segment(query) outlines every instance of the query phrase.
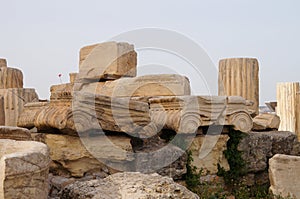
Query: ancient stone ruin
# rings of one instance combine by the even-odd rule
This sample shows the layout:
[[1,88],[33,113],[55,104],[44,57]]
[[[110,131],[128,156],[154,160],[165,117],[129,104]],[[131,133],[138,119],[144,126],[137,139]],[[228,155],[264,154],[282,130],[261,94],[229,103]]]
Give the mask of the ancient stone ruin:
[[32,198],[36,199],[41,198],[47,198],[48,194],[48,174],[49,166],[50,162],[49,153],[47,146],[41,143],[28,141],[18,141],[6,139],[0,139],[0,166],[1,164],[0,171],[1,174],[0,179],[0,198]]
[[[137,76],[137,55],[132,44],[115,42],[107,42],[83,47],[80,51],[78,72],[70,73],[69,83],[50,86],[50,101],[40,101],[34,89],[24,89],[22,72],[16,69],[7,68],[6,59],[0,59],[0,123],[0,143],[1,165],[5,164],[7,154],[17,153],[19,158],[10,157],[17,163],[2,167],[10,171],[1,173],[0,197],[7,198],[97,198],[152,198],[205,198],[202,184],[216,188],[216,183],[230,196],[235,195],[235,184],[248,188],[265,186],[277,195],[288,195],[298,197],[299,192],[296,188],[286,189],[287,182],[280,180],[284,174],[278,166],[285,157],[275,154],[285,154],[290,159],[287,164],[300,154],[300,146],[296,133],[297,122],[293,123],[294,129],[283,129],[288,116],[282,117],[284,110],[278,100],[278,113],[259,113],[259,67],[258,60],[250,58],[221,59],[219,69],[219,96],[192,96],[188,77],[177,74],[169,74]],[[14,193],[10,190],[15,188],[11,182],[23,184]],[[294,107],[292,114],[298,114],[296,102],[290,106]],[[193,193],[177,183],[183,184],[199,195]],[[18,166],[23,160],[28,166]],[[19,173],[13,179],[10,172]],[[23,176],[27,176],[28,183],[23,182]],[[297,169],[289,171],[298,175]],[[300,184],[293,180],[294,187]],[[299,160],[292,163],[297,167]],[[212,191],[210,196],[215,196],[216,192]],[[190,178],[195,179],[191,185]]]
[[277,86],[277,102],[276,111],[278,115],[281,119],[282,121],[280,124],[279,129],[282,130],[295,132],[298,137],[299,142],[300,140],[300,114],[299,110],[300,106],[300,83],[298,82],[290,82],[286,83],[278,83]]
[[269,169],[271,185],[270,189],[274,194],[284,196],[282,197],[300,198],[299,188],[298,183],[299,176],[294,174],[299,174],[299,165],[300,157],[298,156],[290,156],[281,154],[277,154],[272,158],[270,160],[270,165]]
[[19,69],[7,67],[7,63],[5,59],[0,59],[0,114],[1,112],[0,121],[0,125],[13,126],[17,125],[18,118],[23,109],[24,105],[29,102],[38,101],[39,98],[34,89],[27,88],[23,88],[23,74]]

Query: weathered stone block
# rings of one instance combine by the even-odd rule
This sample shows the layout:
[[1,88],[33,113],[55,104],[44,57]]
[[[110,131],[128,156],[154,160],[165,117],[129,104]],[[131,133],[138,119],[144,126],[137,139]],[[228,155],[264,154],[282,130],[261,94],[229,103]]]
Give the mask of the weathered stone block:
[[69,79],[70,83],[74,83],[76,80],[78,73],[69,73]]
[[0,96],[0,125],[5,125],[5,111],[4,108],[5,110],[4,105],[4,100],[3,96]]
[[265,113],[257,116],[253,119],[253,130],[261,131],[264,130],[273,130],[278,129],[280,124],[280,119],[278,115]]
[[29,141],[17,141],[4,139],[0,141],[0,198],[5,199],[15,198],[22,199],[26,199],[30,198],[35,199],[47,199],[48,191],[48,175],[50,159],[49,158],[49,152],[47,146],[41,143]]
[[78,93],[76,96],[76,100],[74,100],[72,106],[69,105],[51,102],[43,107],[36,107],[35,117],[27,117],[27,112],[31,110],[31,107],[26,107],[25,112],[19,119],[19,126],[24,127],[31,126],[33,122],[35,127],[40,131],[47,131],[51,130],[60,133],[78,136],[78,134],[96,130],[104,130],[116,132],[123,132],[133,134],[145,135],[148,133],[157,133],[155,124],[151,124],[151,120],[149,112],[149,107],[147,103],[134,100],[127,98],[112,98],[107,96],[83,94]]
[[155,140],[154,138],[150,138],[150,140],[144,140],[144,145],[136,149],[136,143],[131,142],[133,146],[136,153],[135,156],[135,165],[131,171],[135,171],[143,173],[157,173],[164,176],[168,176],[172,178],[177,180],[182,179],[186,171],[187,155],[184,150],[170,143],[166,145],[167,144],[159,140]]
[[38,96],[34,89],[20,88],[11,88],[9,89],[0,89],[0,96],[3,96],[4,100],[5,124],[5,126],[17,126],[18,118],[19,116],[23,110],[25,104],[29,102],[38,101]]
[[50,89],[51,94],[50,99],[51,102],[55,102],[59,101],[61,102],[65,102],[66,105],[70,106],[73,98],[73,90],[74,84],[72,83],[65,83],[67,84],[63,84],[55,85],[51,86]]
[[123,78],[113,81],[100,82],[89,84],[76,84],[76,90],[80,90],[82,92],[87,92],[102,95],[114,97],[135,97],[168,96],[178,96],[189,95],[191,94],[190,87],[190,83],[188,79],[184,76],[172,74],[170,75],[149,75],[132,78]]
[[193,140],[189,149],[192,153],[192,157],[193,159],[192,165],[197,167],[197,169],[202,170],[202,174],[204,175],[213,174],[217,174],[218,170],[218,164],[226,170],[229,170],[229,165],[226,158],[225,157],[224,152],[227,148],[227,141],[229,140],[229,136],[227,135],[208,135],[204,136],[196,136]]
[[31,135],[29,130],[23,128],[7,126],[0,126],[0,139],[10,139],[20,141],[28,141],[32,140]]
[[278,154],[269,160],[269,171],[270,183],[271,185],[270,189],[274,195],[280,196],[286,198],[296,198],[294,199],[300,198],[300,183],[299,179],[300,171],[300,157],[298,156],[291,156],[279,154]]
[[34,127],[35,127],[35,121],[39,114],[43,109],[44,108],[49,105],[49,102],[31,102],[24,105],[24,108],[19,117],[17,125],[24,128],[30,129]]
[[97,44],[89,46],[83,47],[80,51],[79,76],[78,74],[78,79],[88,79],[97,81],[101,79],[117,79],[121,77],[132,77],[136,76],[137,53],[134,50],[134,46],[127,43],[108,42],[104,42],[106,43]]
[[21,70],[13,68],[1,67],[0,70],[0,89],[17,88],[23,88],[23,75]]
[[199,197],[195,194],[190,191],[185,187],[174,182],[171,178],[167,177],[163,177],[157,174],[146,174],[126,172],[124,173],[119,173],[111,175],[104,179],[93,180],[87,181],[82,182],[78,181],[67,186],[63,191],[61,198],[69,199],[90,198],[120,198],[124,199],[161,198],[161,199],[166,198],[194,199],[199,199]]
[[237,130],[244,132],[248,132],[252,129],[253,123],[252,119],[248,112],[248,101],[241,97],[235,96],[180,96],[167,96],[153,97],[149,99],[151,119],[157,125],[159,129],[163,128],[173,130],[178,133],[189,134],[193,133],[198,130],[198,126],[221,125],[232,125]]
[[247,171],[256,173],[261,172],[266,170],[268,165],[268,160],[276,154],[284,154],[289,155],[293,153],[293,149],[297,142],[297,138],[296,135],[290,132],[276,131],[270,131],[266,132],[252,132],[248,133],[246,137],[241,140],[238,146],[238,150],[242,152],[242,157],[246,163]]
[[[86,173],[92,170],[96,170],[107,169],[108,165],[117,167],[120,171],[124,171],[128,170],[127,166],[129,166],[131,161],[132,161],[134,157],[126,152],[132,152],[132,148],[130,142],[130,138],[122,136],[97,136],[90,138],[82,138],[71,136],[66,135],[44,134],[33,134],[33,139],[39,141],[43,142],[49,147],[50,151],[50,156],[53,161],[51,165],[51,171],[55,173],[59,173],[68,174],[75,177],[82,177]],[[113,163],[109,163],[110,160]],[[116,163],[113,165],[111,164]]]
[[0,68],[3,67],[7,67],[7,63],[6,59],[0,58]]

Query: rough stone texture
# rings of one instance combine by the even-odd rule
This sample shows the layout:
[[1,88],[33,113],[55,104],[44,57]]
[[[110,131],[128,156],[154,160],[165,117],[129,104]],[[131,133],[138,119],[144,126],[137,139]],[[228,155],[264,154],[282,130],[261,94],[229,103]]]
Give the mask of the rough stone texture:
[[257,59],[253,58],[231,58],[229,59],[224,59],[220,60],[219,65],[219,95],[224,96],[224,95],[229,96],[241,96],[246,99],[254,102],[250,109],[252,113],[257,115],[259,112],[259,64]]
[[23,89],[23,75],[21,70],[13,68],[0,67],[0,115],[1,113],[0,120],[0,124],[7,126],[17,126],[18,118],[23,109],[24,104],[30,102],[39,100],[37,95],[34,89]]
[[248,112],[249,102],[242,97],[210,96],[177,96],[175,97],[154,97],[149,99],[151,119],[159,129],[169,129],[182,134],[188,134],[193,133],[197,130],[199,126],[218,125],[232,125],[234,128],[243,132],[247,132],[251,130],[253,124],[252,119]]
[[290,154],[296,156],[300,156],[300,142],[299,141],[295,143],[293,149],[292,153]]
[[0,89],[17,88],[23,88],[23,75],[21,70],[13,68],[1,67],[0,70]]
[[[78,93],[73,101],[66,102],[62,101],[55,102],[51,101],[50,104],[43,105],[39,104],[32,104],[25,108],[25,112],[19,119],[19,127],[25,127],[32,126],[32,122],[39,131],[53,131],[70,135],[76,135],[92,130],[104,130],[116,132],[123,132],[133,134],[137,134],[141,136],[147,136],[157,133],[156,127],[151,121],[148,103],[134,100],[127,98],[114,98],[99,95]],[[35,117],[27,117],[31,110],[34,110]]]
[[187,155],[185,151],[171,143],[167,143],[155,136],[153,137],[142,141],[144,142],[142,146],[137,146],[137,143],[131,141],[135,154],[135,160],[134,162],[135,166],[133,171],[144,173],[157,173],[164,176],[168,176],[173,178],[177,180],[182,179],[184,174],[186,173]]
[[69,73],[69,79],[70,83],[74,83],[76,80],[78,73]]
[[286,197],[292,198],[296,198],[294,199],[300,198],[300,184],[299,180],[300,170],[300,157],[278,154],[269,160],[269,166],[270,164],[269,170],[270,182],[271,186],[270,189],[274,195],[283,196],[281,197],[288,198]]
[[[75,182],[76,178],[65,178],[67,177],[53,175],[52,173],[49,173],[49,178],[48,176],[50,188],[49,192],[48,199],[59,199],[60,194],[61,190],[62,190],[68,185]],[[78,179],[81,180],[82,180],[82,178]]]
[[0,125],[5,125],[5,115],[4,104],[4,100],[3,96],[0,96]]
[[279,116],[278,116],[274,114],[265,113],[257,116],[253,119],[253,130],[261,131],[264,130],[268,130],[272,129],[273,130],[278,129],[280,124],[280,120]]
[[[165,159],[162,159],[162,156],[158,156],[161,157],[154,160],[152,158],[152,162],[158,162],[160,159],[163,162],[167,163],[168,160],[172,160],[173,159],[172,155],[178,154],[178,156],[181,155],[178,159],[166,166],[158,170],[155,172],[163,176],[167,176],[175,180],[182,180],[187,172],[186,166],[187,162],[187,154],[183,151],[178,148],[175,149],[171,147],[168,149],[171,149],[168,154],[165,154]],[[154,159],[155,157],[156,156],[152,156]],[[134,170],[138,171],[137,169]],[[168,151],[166,150],[165,150],[166,152]],[[151,157],[151,156],[149,156],[147,157]]]
[[107,170],[108,165],[112,167],[116,170],[125,171],[130,169],[131,163],[134,158],[132,153],[132,149],[129,138],[122,136],[96,136],[88,138],[82,138],[64,135],[46,134],[33,134],[33,140],[44,142],[50,148],[50,156],[53,161],[50,168],[52,172],[64,175],[78,177],[82,177],[88,172],[95,170],[96,171]]
[[0,139],[10,139],[20,141],[28,141],[32,140],[31,135],[29,130],[22,128],[16,127],[4,126],[0,126]]
[[7,199],[13,198],[24,199],[46,199],[48,194],[48,172],[50,160],[47,146],[41,143],[29,141],[16,141],[12,140],[2,139],[0,143],[0,198]]
[[[67,106],[51,104],[49,105],[43,106],[39,112],[38,112],[34,121],[34,126],[40,131],[46,132],[49,131],[71,135],[77,135],[77,133],[74,124],[72,112],[72,108],[71,108]],[[31,124],[31,121],[27,121],[30,123],[25,123],[23,126]],[[26,119],[20,118],[18,119],[23,121]]]
[[38,96],[34,89],[20,88],[11,88],[9,89],[0,89],[0,96],[3,96],[4,100],[5,124],[5,126],[17,126],[18,118],[21,113],[23,110],[25,104],[29,102],[38,101]]
[[61,102],[65,102],[66,106],[68,103],[70,106],[73,96],[73,88],[74,84],[72,83],[66,83],[68,84],[63,84],[55,85],[51,86],[50,90],[51,94],[50,98],[51,102],[55,101],[55,102],[59,101]]
[[207,135],[205,136],[196,136],[193,140],[191,145],[189,149],[192,152],[192,156],[193,160],[192,165],[197,167],[200,171],[201,168],[203,176],[204,175],[208,175],[217,174],[218,170],[218,164],[226,170],[230,170],[229,165],[226,158],[225,157],[223,152],[227,149],[227,141],[229,140],[229,136],[227,135]]
[[49,105],[49,102],[33,102],[25,104],[23,110],[18,119],[18,121],[17,125],[20,127],[31,129],[31,128],[35,127],[35,121],[38,115],[43,109],[44,108]]
[[114,97],[142,97],[149,96],[147,97],[158,96],[176,96],[189,95],[191,94],[190,87],[190,83],[188,79],[184,76],[172,74],[163,74],[161,75],[148,75],[132,78],[123,78],[113,81],[100,82],[89,84],[78,84],[76,91],[77,90],[83,92],[95,93],[101,95],[109,96]]
[[106,96],[91,94],[83,94],[80,92],[74,95],[73,107],[72,107],[74,123],[75,127],[78,132],[85,132],[92,129],[99,129],[100,125],[103,130],[118,132],[123,132],[127,133],[141,137],[147,137],[152,136],[158,132],[155,125],[151,123],[151,120],[149,112],[149,107],[148,103],[143,102],[130,99],[131,98],[115,98]]
[[0,68],[3,67],[7,67],[7,63],[6,59],[0,58]]
[[102,95],[112,97],[131,97],[141,101],[140,97],[165,96],[175,96],[190,95],[190,86],[189,81],[186,77],[178,75],[148,75],[144,76],[132,78],[122,78],[117,80],[111,81],[100,82],[90,83],[77,83],[79,82],[56,85],[51,86],[51,98],[50,96],[51,102],[61,102],[70,107],[73,97],[73,92],[77,91],[81,93],[89,93],[97,95]]
[[268,162],[269,158],[270,158],[276,154],[284,154],[289,155],[293,153],[293,149],[297,142],[297,138],[294,133],[289,132],[277,131],[272,131],[268,132],[250,132],[246,137],[242,139],[238,146],[238,150],[242,152],[242,157],[246,162],[247,172],[259,172],[267,170]]
[[175,199],[179,198],[182,199],[198,199],[199,197],[195,194],[191,192],[185,187],[175,183],[171,178],[159,176],[158,174],[152,174],[150,175],[138,173],[118,173],[108,177],[104,179],[85,181],[87,182],[76,182],[67,186],[63,191],[61,199],[78,199],[82,198],[89,199],[94,199],[98,198],[105,199],[131,199],[135,198],[138,199],[155,198],[168,199],[166,198]]
[[106,43],[97,44],[89,46],[83,47],[80,51],[79,76],[76,76],[80,79],[89,79],[95,81],[102,79],[117,79],[121,77],[132,77],[136,76],[137,53],[134,50],[134,46],[127,43],[108,42],[104,42]]

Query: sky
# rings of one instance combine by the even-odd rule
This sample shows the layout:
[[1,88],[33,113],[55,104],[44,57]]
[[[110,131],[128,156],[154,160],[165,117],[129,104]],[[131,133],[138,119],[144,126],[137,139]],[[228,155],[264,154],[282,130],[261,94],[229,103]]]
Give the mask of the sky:
[[[185,36],[203,48],[216,67],[214,79],[218,77],[217,70],[219,60],[223,58],[236,57],[254,57],[259,60],[260,68],[260,104],[276,99],[276,82],[298,82],[300,71],[299,63],[300,29],[300,1],[296,0],[211,0],[207,1],[195,0],[180,1],[176,0],[111,0],[107,1],[97,0],[76,1],[72,0],[53,0],[49,1],[29,0],[0,0],[1,9],[0,16],[0,57],[6,58],[9,66],[18,68],[23,71],[25,87],[36,89],[41,99],[49,98],[51,85],[61,83],[58,74],[62,73],[62,82],[68,82],[68,73],[78,71],[79,49],[84,46],[109,40],[114,37],[128,31],[147,28],[157,28],[172,31]],[[152,53],[149,59],[144,52],[138,52],[139,65],[143,65],[147,62],[152,63],[150,59],[155,57],[155,63],[162,62],[159,58],[166,60],[171,55]],[[178,67],[187,67],[178,59],[173,57],[171,62]],[[197,78],[192,80],[192,89],[196,90],[202,84],[197,82]],[[143,74],[153,70],[143,70]],[[196,94],[202,94],[199,90]],[[204,77],[208,79],[213,77]]]

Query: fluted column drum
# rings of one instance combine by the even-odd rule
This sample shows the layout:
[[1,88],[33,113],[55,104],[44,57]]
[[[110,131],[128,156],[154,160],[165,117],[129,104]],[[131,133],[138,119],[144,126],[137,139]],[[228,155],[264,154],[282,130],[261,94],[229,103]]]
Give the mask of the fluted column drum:
[[257,115],[259,112],[259,64],[257,59],[253,58],[232,58],[228,59],[224,59],[220,60],[219,65],[219,95],[234,96],[240,96],[244,98],[253,102],[253,104],[250,108],[250,110],[253,115]]

